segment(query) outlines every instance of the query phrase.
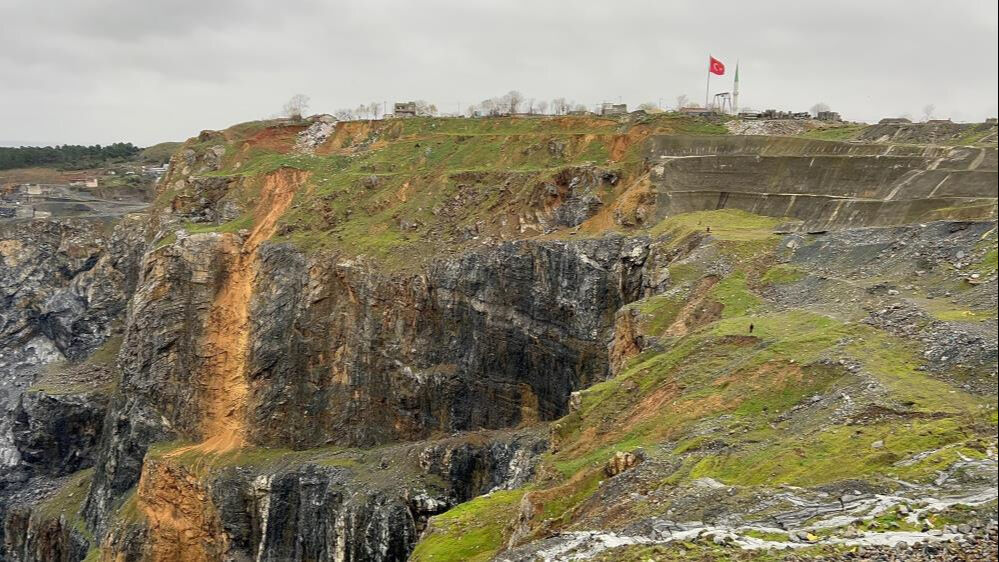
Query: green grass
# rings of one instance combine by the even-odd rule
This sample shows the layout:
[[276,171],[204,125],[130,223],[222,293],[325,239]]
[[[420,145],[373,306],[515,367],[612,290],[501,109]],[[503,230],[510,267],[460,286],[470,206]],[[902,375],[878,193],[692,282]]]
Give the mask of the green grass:
[[135,524],[145,522],[145,514],[139,509],[137,488],[133,486],[125,495],[122,499],[121,503],[114,512],[114,520],[116,524]]
[[[833,426],[809,434],[793,436],[785,435],[779,440],[731,454],[717,454],[703,457],[691,472],[691,478],[712,477],[727,484],[742,485],[763,485],[788,484],[806,486],[868,476],[894,475],[910,481],[926,481],[936,476],[937,463],[921,461],[905,468],[893,468],[894,464],[917,453],[959,443],[971,436],[960,427],[958,420],[946,418],[932,421],[913,421],[908,428],[896,423],[885,423],[864,426],[859,429],[847,426]],[[962,453],[976,458],[982,455],[970,448],[961,448]],[[877,441],[884,441],[884,448],[875,448],[871,446]]]
[[979,322],[992,320],[996,319],[997,313],[995,310],[987,311],[952,308],[934,308],[929,311],[933,317],[938,320],[950,322]]
[[753,529],[748,529],[741,532],[742,535],[767,541],[776,542],[785,542],[789,540],[789,536],[787,533],[779,532],[764,531]]
[[32,513],[32,519],[43,520],[61,519],[67,523],[77,532],[92,544],[95,542],[80,513],[84,501],[87,495],[93,475],[94,470],[90,468],[78,472],[69,477],[56,494],[38,505]]
[[741,271],[726,277],[710,289],[708,293],[708,297],[724,305],[722,312],[722,318],[743,317],[759,309],[762,304],[762,300],[746,287],[746,275]]
[[606,477],[600,468],[583,475],[577,482],[571,482],[550,492],[550,499],[544,503],[540,517],[542,521],[561,517],[567,520],[571,510],[593,495],[597,490],[602,480]]
[[994,126],[990,126],[981,124],[967,130],[958,138],[953,141],[948,143],[949,145],[962,146],[973,145],[980,144],[984,138],[992,133]]
[[[601,139],[575,134],[561,137],[569,147],[565,157],[549,152],[546,137],[507,137],[491,134],[461,135],[433,133],[419,138],[404,138],[375,150],[370,150],[351,157],[340,155],[312,156],[252,151],[237,169],[233,166],[214,173],[244,178],[243,185],[283,167],[305,170],[311,174],[304,189],[299,189],[292,206],[280,220],[278,241],[285,240],[308,250],[336,247],[355,253],[366,253],[385,262],[413,263],[414,255],[435,255],[442,241],[429,236],[443,226],[455,230],[463,224],[473,224],[497,205],[522,205],[529,200],[531,191],[565,167],[591,161],[607,165],[607,147]],[[444,221],[435,211],[463,194],[472,198],[476,204],[455,207],[459,214]],[[243,228],[251,223],[247,217],[223,226],[187,225],[192,232]],[[400,228],[404,220],[416,226],[411,231]],[[371,178],[378,178],[374,187],[364,185]],[[399,253],[402,248],[409,248],[411,253]],[[500,184],[508,191],[499,191]]]
[[688,234],[700,231],[707,234],[707,228],[711,229],[709,234],[716,239],[730,241],[748,241],[775,238],[774,228],[789,221],[780,218],[766,217],[735,209],[723,209],[723,210],[691,212],[673,216],[665,219],[651,229],[651,234],[656,236],[664,234],[668,234],[677,239],[682,238]]
[[187,441],[177,440],[155,443],[147,449],[147,459],[164,459],[170,454],[170,461],[187,468],[197,475],[206,475],[215,470],[231,466],[245,466],[260,469],[273,470],[310,463],[326,466],[357,467],[361,466],[360,458],[364,456],[364,451],[334,446],[297,450],[276,447],[244,447],[221,454],[207,455],[197,450],[191,450],[172,455],[176,450],[195,444]]
[[670,277],[671,285],[680,285],[694,281],[700,278],[703,274],[703,269],[697,265],[685,263],[673,263],[668,266]]
[[814,129],[801,134],[800,137],[822,140],[841,141],[854,140],[867,125],[855,124],[846,124],[846,125],[830,128]]
[[[227,147],[222,169],[205,174],[235,179],[226,197],[249,206],[260,179],[284,166],[310,172],[306,185],[299,189],[292,206],[280,220],[275,240],[289,242],[307,251],[337,250],[348,254],[375,257],[387,268],[407,269],[439,253],[443,247],[459,251],[467,228],[481,226],[483,216],[488,231],[508,230],[507,236],[521,234],[514,231],[518,217],[542,207],[547,186],[559,172],[581,165],[594,165],[615,171],[621,176],[641,173],[643,162],[641,135],[630,137],[628,133],[641,126],[645,131],[681,134],[724,134],[723,126],[684,116],[662,114],[627,120],[590,117],[465,119],[453,118],[414,118],[355,124],[352,128],[340,129],[337,146],[323,148],[318,155],[284,153],[252,139],[267,126],[286,145],[300,126],[276,122],[251,122],[189,140],[185,148],[201,152],[221,144]],[[172,176],[155,204],[161,208],[191,196],[190,187],[177,187]],[[248,217],[222,225],[184,225],[190,232],[221,231],[248,226]],[[163,247],[176,239],[169,233],[157,244]],[[607,185],[597,195],[603,197],[613,193]],[[368,179],[377,178],[375,186]]]
[[978,272],[986,275],[995,273],[999,267],[999,250],[993,248],[988,251],[982,261],[972,267]]
[[978,273],[983,277],[995,274],[999,268],[999,239],[997,239],[996,229],[994,228],[986,233],[976,245],[976,251],[980,251],[984,252],[983,258],[976,263],[970,264],[969,269],[973,272]]
[[[765,408],[774,413],[827,385],[832,375],[823,370],[816,370],[804,380],[784,379],[770,380],[771,374],[753,374],[755,368],[770,361],[808,358],[834,342],[821,337],[828,323],[824,316],[790,313],[774,317],[754,317],[761,339],[776,338],[778,332],[785,337],[784,346],[730,339],[729,334],[745,335],[749,320],[743,317],[719,321],[707,329],[687,336],[678,341],[666,352],[639,356],[620,376],[582,391],[582,410],[560,420],[556,431],[561,451],[552,458],[561,474],[570,475],[585,466],[594,466],[605,462],[614,451],[655,444],[673,435],[680,436],[687,427],[706,418],[740,410],[746,417]],[[669,408],[654,400],[656,393],[662,394]]]
[[641,313],[641,324],[643,333],[655,335],[662,334],[675,320],[685,303],[684,299],[678,296],[659,294],[640,301],[630,306],[636,307]]
[[802,279],[807,276],[807,272],[796,266],[788,264],[777,264],[771,268],[762,276],[761,281],[763,285],[775,285],[790,284]]
[[165,142],[147,147],[140,151],[138,158],[141,162],[152,163],[163,163],[168,162],[170,158],[176,151],[180,149],[183,144],[182,142]]
[[29,392],[40,392],[51,395],[63,395],[96,392],[112,392],[114,384],[110,381],[105,383],[84,377],[80,371],[86,369],[86,366],[107,367],[113,367],[123,341],[123,335],[112,335],[103,344],[81,363],[75,363],[64,360],[51,363],[44,367],[41,374],[28,389]]
[[[705,299],[723,304],[722,318],[669,342],[669,347],[649,349],[634,357],[616,377],[581,391],[581,408],[552,424],[553,452],[543,461],[550,488],[534,492],[531,497],[552,496],[542,504],[543,518],[571,527],[579,500],[566,484],[600,469],[615,452],[641,447],[675,463],[673,472],[662,476],[659,486],[682,486],[700,477],[711,477],[729,485],[768,486],[778,483],[811,486],[853,479],[927,481],[961,458],[981,458],[981,442],[993,440],[997,421],[996,407],[987,400],[919,370],[922,352],[916,344],[869,326],[801,310],[774,311],[755,291],[755,287],[794,282],[808,274],[803,268],[773,262],[777,242],[771,233],[776,221],[729,211],[673,216],[657,226],[656,232],[680,240],[711,222],[716,246],[735,268],[708,291]],[[829,424],[840,388],[852,392],[873,382],[883,390],[899,413],[851,424]],[[630,305],[640,312],[639,332],[658,336],[673,322],[688,297],[676,292],[650,297]],[[673,286],[691,284],[703,275],[697,266],[680,263],[670,265]],[[857,373],[839,365],[839,358],[860,365]],[[891,525],[887,519],[874,525]]]
[[245,229],[252,229],[254,222],[252,214],[246,214],[234,220],[219,224],[191,223],[186,223],[181,227],[190,234],[209,233],[235,233]]
[[[582,392],[582,409],[560,420],[553,431],[560,451],[551,457],[551,463],[565,477],[605,462],[614,452],[676,439],[674,454],[698,453],[702,442],[684,435],[696,426],[726,417],[726,425],[744,429],[735,440],[733,454],[704,456],[684,479],[710,476],[728,483],[759,484],[769,481],[806,485],[856,477],[876,476],[890,470],[915,480],[930,477],[937,468],[955,460],[958,451],[974,454],[964,443],[991,432],[987,402],[918,371],[919,351],[911,344],[866,325],[841,322],[822,315],[798,311],[746,315],[760,305],[737,273],[719,283],[719,298],[733,314],[679,340],[665,352],[639,355],[617,378],[600,383]],[[848,426],[826,426],[823,412],[793,432],[785,426],[771,426],[769,420],[813,395],[823,395],[853,377],[847,371],[820,363],[829,354],[853,358],[915,414],[905,430],[898,420],[865,427],[861,436]],[[943,450],[905,468],[891,469],[894,462],[933,448]],[[745,339],[749,322],[755,325],[753,338]],[[887,445],[879,450],[868,445],[882,439]]]
[[525,489],[494,492],[459,505],[446,512],[431,519],[429,531],[418,543],[409,560],[416,562],[447,561],[465,561],[469,562],[489,560],[504,547],[508,526],[512,523],[510,516],[516,512],[516,508],[524,494]]

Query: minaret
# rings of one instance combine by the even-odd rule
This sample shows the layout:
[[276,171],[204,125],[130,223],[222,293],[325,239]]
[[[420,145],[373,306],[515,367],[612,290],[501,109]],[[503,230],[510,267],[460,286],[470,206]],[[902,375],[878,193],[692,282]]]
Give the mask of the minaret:
[[733,99],[733,112],[738,116],[739,108],[739,63],[737,59],[737,64],[734,76]]

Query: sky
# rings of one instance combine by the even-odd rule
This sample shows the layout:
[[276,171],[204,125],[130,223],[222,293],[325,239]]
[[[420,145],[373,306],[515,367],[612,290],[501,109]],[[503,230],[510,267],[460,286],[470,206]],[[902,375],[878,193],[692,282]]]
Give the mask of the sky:
[[310,113],[327,113],[364,103],[424,99],[449,112],[514,89],[536,100],[563,97],[591,106],[604,101],[674,105],[679,94],[703,104],[709,53],[727,64],[727,75],[711,79],[711,93],[730,90],[733,70],[740,63],[740,107],[806,110],[821,101],[851,120],[874,121],[884,116],[907,115],[920,120],[927,105],[935,106],[933,117],[975,122],[997,114],[997,2],[993,0],[842,0],[834,2],[791,1],[535,0],[280,0],[1,0],[0,5],[0,145],[131,142],[141,146],[191,137],[202,131],[276,115],[296,92],[310,96]]

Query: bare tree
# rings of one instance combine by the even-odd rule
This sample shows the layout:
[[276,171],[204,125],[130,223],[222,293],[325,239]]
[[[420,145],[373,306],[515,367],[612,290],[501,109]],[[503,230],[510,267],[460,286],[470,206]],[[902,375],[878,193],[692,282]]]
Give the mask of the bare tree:
[[927,104],[923,109],[923,121],[926,122],[932,119],[935,111],[935,104]]
[[438,111],[437,107],[435,105],[424,100],[415,100],[416,108],[416,112],[418,116],[433,116],[437,115]]
[[820,102],[815,104],[810,108],[810,112],[813,117],[818,117],[819,112],[830,111],[830,106],[824,102]]
[[294,119],[301,119],[309,106],[309,97],[303,94],[294,94],[284,106],[283,113],[288,117]]
[[676,97],[676,109],[679,110],[683,108],[688,106],[689,102],[689,97],[685,94],[681,94]]
[[523,96],[520,92],[515,90],[512,90],[504,96],[504,100],[505,100],[509,109],[509,113],[513,114],[517,112],[520,105],[524,100]]
[[542,100],[537,102],[536,106],[539,114],[546,114],[548,107],[548,103],[546,100]]

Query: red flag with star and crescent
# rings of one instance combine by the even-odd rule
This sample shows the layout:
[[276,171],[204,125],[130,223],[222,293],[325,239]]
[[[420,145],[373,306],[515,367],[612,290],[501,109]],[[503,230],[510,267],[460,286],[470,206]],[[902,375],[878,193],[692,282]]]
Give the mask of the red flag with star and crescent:
[[709,56],[709,71],[714,74],[719,75],[724,75],[725,71],[725,66],[720,60],[716,59],[712,56]]

